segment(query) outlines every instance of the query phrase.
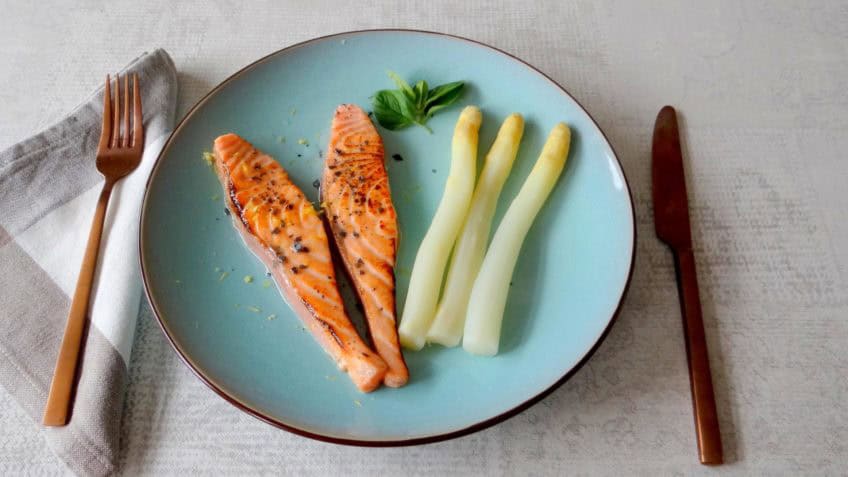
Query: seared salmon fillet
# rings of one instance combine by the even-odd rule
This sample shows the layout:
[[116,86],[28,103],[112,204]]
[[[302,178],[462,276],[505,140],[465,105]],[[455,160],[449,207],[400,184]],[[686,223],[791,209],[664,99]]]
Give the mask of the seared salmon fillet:
[[285,170],[271,157],[257,150],[249,142],[234,134],[225,134],[214,141],[215,168],[224,190],[225,199],[236,227],[253,253],[266,265],[289,304],[324,350],[347,372],[356,386],[364,392],[372,391],[380,385],[387,370],[386,362],[361,339],[346,313],[338,288],[325,228],[315,209],[302,192],[289,178]]
[[394,269],[398,244],[398,230],[396,214],[392,203],[388,178],[384,162],[384,150],[382,140],[366,113],[356,105],[340,105],[335,112],[320,190],[325,216],[345,267],[362,303],[373,345],[389,367],[383,381],[387,386],[400,387],[408,381],[409,375],[399,344],[396,318]]

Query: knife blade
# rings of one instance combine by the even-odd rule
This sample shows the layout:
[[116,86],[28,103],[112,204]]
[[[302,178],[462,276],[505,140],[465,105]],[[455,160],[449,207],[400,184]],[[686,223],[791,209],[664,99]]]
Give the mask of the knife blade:
[[720,432],[703,323],[692,242],[684,169],[676,113],[673,107],[665,106],[659,112],[655,125],[652,150],[652,188],[656,236],[671,248],[674,259],[683,326],[700,462],[706,465],[717,465],[723,463],[723,456]]
[[664,106],[658,114],[653,135],[652,188],[656,232],[658,237],[673,248],[691,248],[691,233],[688,210],[688,202],[676,113],[672,106]]

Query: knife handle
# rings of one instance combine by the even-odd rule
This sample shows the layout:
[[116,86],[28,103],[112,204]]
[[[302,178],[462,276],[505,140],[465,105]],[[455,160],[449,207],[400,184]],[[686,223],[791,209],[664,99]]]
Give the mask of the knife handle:
[[723,456],[719,425],[713,388],[702,316],[694,255],[690,247],[683,250],[676,250],[674,255],[679,295],[681,306],[692,397],[700,462],[706,465],[720,465],[723,461]]

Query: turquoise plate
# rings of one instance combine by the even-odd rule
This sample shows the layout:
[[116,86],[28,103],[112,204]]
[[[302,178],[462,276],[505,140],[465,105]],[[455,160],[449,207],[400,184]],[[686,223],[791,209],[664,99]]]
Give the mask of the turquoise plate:
[[[591,355],[610,327],[629,282],[635,246],[634,216],[628,185],[611,146],[590,116],[567,92],[539,71],[506,53],[470,40],[427,32],[390,30],[346,33],[315,39],[278,51],[242,69],[214,89],[187,114],[167,142],[148,180],[140,228],[141,263],[147,295],[162,328],[179,355],[201,380],[240,409],[289,431],[326,441],[373,446],[422,443],[464,435],[506,419],[541,399],[565,380]],[[339,103],[356,103],[370,110],[369,97],[378,89],[393,87],[387,69],[411,80],[425,79],[432,85],[463,79],[470,87],[459,103],[431,119],[432,134],[419,127],[396,132],[379,129],[385,141],[387,166],[402,233],[397,272],[399,305],[402,309],[414,255],[439,200],[448,170],[453,126],[463,104],[477,104],[485,115],[479,143],[482,159],[503,119],[511,112],[522,112],[527,123],[518,158],[500,199],[496,224],[532,167],[550,129],[561,120],[572,127],[572,146],[566,170],[527,237],[514,276],[505,316],[500,355],[490,358],[471,356],[461,349],[430,346],[419,352],[405,352],[412,379],[405,387],[361,394],[318,346],[270,283],[265,283],[265,268],[246,248],[225,213],[217,178],[201,157],[218,135],[233,131],[277,158],[312,200],[318,199],[313,183],[319,176],[333,111]],[[355,320],[359,315],[352,303],[348,309]]]

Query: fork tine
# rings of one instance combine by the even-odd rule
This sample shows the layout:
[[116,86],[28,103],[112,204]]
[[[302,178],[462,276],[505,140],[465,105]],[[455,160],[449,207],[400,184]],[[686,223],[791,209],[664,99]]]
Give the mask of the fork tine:
[[143,130],[143,123],[142,106],[138,78],[137,74],[133,74],[133,80],[134,114],[133,121],[134,125],[133,138],[132,147],[141,147],[144,139]]
[[111,129],[111,90],[110,86],[111,80],[110,75],[107,74],[106,79],[105,86],[103,94],[104,98],[104,104],[102,116],[103,116],[102,123],[101,134],[98,148],[101,149],[108,147],[110,139]]
[[125,74],[124,81],[123,115],[123,128],[122,147],[128,147],[130,142],[130,113],[129,90],[129,76]]
[[113,104],[114,108],[113,124],[111,146],[113,148],[118,147],[120,138],[120,94],[121,90],[120,85],[120,74],[116,75],[115,90],[114,100]]

